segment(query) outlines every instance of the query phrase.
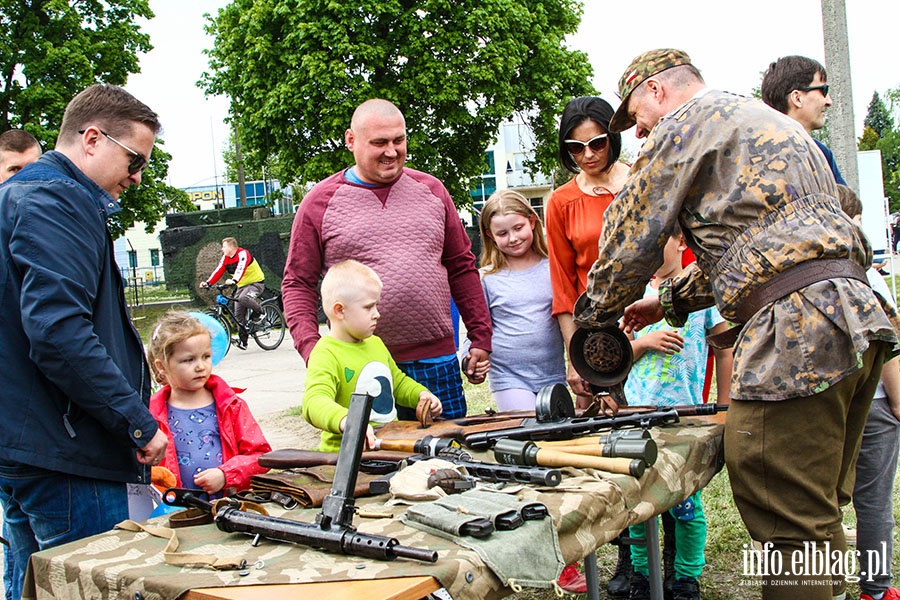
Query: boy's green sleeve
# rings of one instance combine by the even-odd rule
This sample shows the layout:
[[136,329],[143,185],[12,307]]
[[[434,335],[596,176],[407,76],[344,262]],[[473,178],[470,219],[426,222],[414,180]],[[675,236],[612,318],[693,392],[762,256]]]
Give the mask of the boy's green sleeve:
[[340,422],[348,413],[348,407],[341,405],[338,400],[338,384],[341,368],[334,354],[323,350],[318,344],[310,354],[305,381],[305,388],[302,401],[302,415],[305,420],[318,429],[335,434],[340,435]]

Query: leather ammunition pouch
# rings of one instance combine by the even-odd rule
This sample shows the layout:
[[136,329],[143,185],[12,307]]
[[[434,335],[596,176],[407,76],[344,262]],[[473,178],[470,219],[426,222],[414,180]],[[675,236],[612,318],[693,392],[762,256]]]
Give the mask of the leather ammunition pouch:
[[[255,493],[278,492],[295,500],[303,508],[321,507],[324,499],[331,492],[336,467],[330,464],[302,469],[294,469],[251,476],[251,490]],[[364,473],[359,473],[354,491],[354,498],[369,495],[369,485],[377,476]]]

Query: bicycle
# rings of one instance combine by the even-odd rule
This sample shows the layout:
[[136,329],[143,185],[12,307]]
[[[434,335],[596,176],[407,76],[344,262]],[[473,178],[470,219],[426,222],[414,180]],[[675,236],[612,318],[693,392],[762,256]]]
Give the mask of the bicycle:
[[259,313],[248,308],[247,323],[240,323],[235,314],[234,309],[235,297],[226,294],[225,289],[231,287],[237,287],[232,284],[219,284],[215,286],[218,291],[216,298],[216,304],[205,312],[217,319],[224,328],[227,336],[231,343],[226,346],[226,356],[231,344],[240,345],[240,338],[232,336],[242,330],[254,339],[257,345],[264,350],[273,350],[279,347],[284,338],[286,329],[284,315],[278,305],[278,296],[259,300],[259,304],[263,310],[261,318],[255,320],[251,317]]

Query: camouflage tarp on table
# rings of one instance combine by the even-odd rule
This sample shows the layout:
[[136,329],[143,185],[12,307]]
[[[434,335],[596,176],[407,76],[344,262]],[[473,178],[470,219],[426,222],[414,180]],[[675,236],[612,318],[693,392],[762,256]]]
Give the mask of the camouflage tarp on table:
[[[237,571],[214,571],[205,567],[176,567],[164,563],[162,551],[167,541],[147,534],[116,530],[41,552],[32,557],[23,597],[40,599],[135,598],[138,591],[146,600],[173,599],[192,588],[402,577],[418,575],[434,575],[456,600],[498,598],[510,593],[474,551],[401,524],[400,519],[355,518],[359,531],[397,538],[402,545],[438,550],[440,559],[434,564],[404,559],[381,561],[326,553],[295,545],[264,540],[254,548],[248,535],[221,533],[214,524],[176,529],[182,552],[244,558],[250,566],[243,576]],[[658,461],[640,479],[590,470],[565,469],[562,485],[555,488],[525,488],[523,496],[546,504],[558,530],[561,551],[567,564],[581,558],[616,536],[627,525],[636,523],[675,505],[707,483],[722,467],[722,426],[687,418],[681,425],[652,430],[660,449]],[[270,509],[271,514],[312,523],[319,509],[283,511]],[[358,506],[382,509],[385,496],[357,500]],[[150,520],[157,526],[166,524],[165,517]],[[395,517],[403,509],[392,507]],[[262,560],[260,569],[251,565]]]

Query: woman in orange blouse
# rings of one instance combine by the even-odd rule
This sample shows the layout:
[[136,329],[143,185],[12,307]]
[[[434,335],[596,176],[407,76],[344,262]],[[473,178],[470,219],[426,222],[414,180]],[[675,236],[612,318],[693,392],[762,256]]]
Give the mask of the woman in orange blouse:
[[[559,131],[559,157],[564,167],[576,176],[553,192],[546,208],[546,221],[551,283],[553,293],[552,312],[557,319],[567,348],[576,329],[573,319],[574,304],[586,287],[588,273],[598,256],[598,245],[605,211],[627,179],[629,166],[618,161],[621,148],[621,135],[608,132],[608,124],[615,110],[604,100],[597,97],[579,97],[568,102],[562,114]],[[608,594],[616,597],[629,595],[631,571],[630,547],[620,543],[614,577],[607,584]],[[569,362],[566,376],[569,386],[576,395],[576,407],[585,408],[591,403],[592,395],[589,387]],[[577,592],[587,590],[578,577],[575,581],[565,582],[565,570],[559,581],[564,589]]]
[[[603,214],[627,179],[629,165],[618,161],[621,148],[621,134],[608,132],[608,125],[615,111],[606,101],[598,97],[579,97],[568,102],[562,114],[559,132],[559,158],[566,169],[575,174],[574,178],[553,192],[546,209],[546,220],[553,299],[552,312],[557,317],[567,347],[576,328],[573,321],[574,302],[585,289],[588,273],[598,256],[598,243],[602,227]],[[577,395],[576,403],[579,408],[585,408],[591,401],[591,392],[569,362],[567,380],[572,391]]]

